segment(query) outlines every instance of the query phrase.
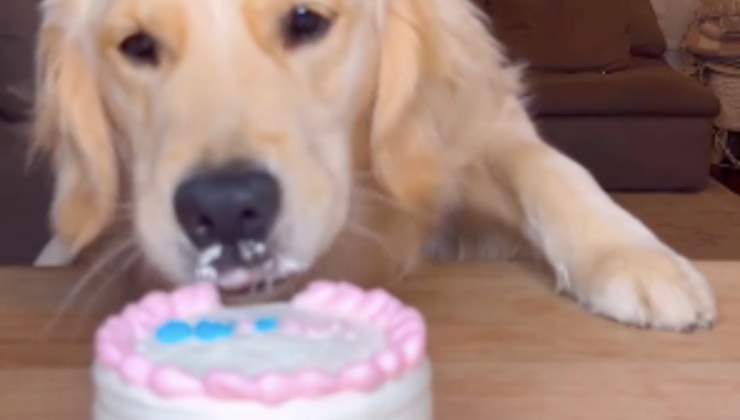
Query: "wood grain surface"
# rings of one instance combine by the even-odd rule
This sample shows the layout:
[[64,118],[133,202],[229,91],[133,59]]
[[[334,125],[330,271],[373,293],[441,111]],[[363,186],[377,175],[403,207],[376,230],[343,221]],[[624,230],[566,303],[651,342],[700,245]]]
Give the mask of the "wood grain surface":
[[[647,331],[630,328],[587,314],[570,300],[552,294],[549,277],[531,266],[515,264],[447,264],[428,267],[412,279],[389,287],[402,299],[421,308],[430,326],[430,352],[433,360],[437,420],[508,419],[740,419],[740,262],[699,262],[699,267],[713,282],[720,304],[720,319],[714,330],[687,334]],[[37,420],[88,420],[91,391],[87,369],[90,359],[90,337],[96,324],[125,300],[129,291],[121,285],[107,285],[105,289],[86,288],[47,334],[41,334],[80,274],[72,270],[28,270],[0,269],[0,384],[0,419]]]

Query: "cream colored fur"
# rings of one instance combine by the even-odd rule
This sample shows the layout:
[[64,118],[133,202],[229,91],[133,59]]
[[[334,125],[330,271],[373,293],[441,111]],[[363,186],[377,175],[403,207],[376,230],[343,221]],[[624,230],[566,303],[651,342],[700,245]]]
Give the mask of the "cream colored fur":
[[[711,289],[690,263],[656,238],[646,227],[611,201],[587,171],[543,142],[527,112],[517,69],[506,62],[502,48],[491,38],[478,10],[464,0],[313,0],[307,4],[338,17],[328,35],[317,43],[294,50],[285,49],[279,38],[279,21],[295,2],[283,0],[45,0],[39,50],[39,79],[36,148],[53,156],[57,175],[56,197],[52,214],[57,236],[78,253],[113,225],[121,206],[131,206],[130,223],[148,260],[174,282],[192,276],[192,252],[173,215],[172,194],[178,183],[199,165],[219,165],[234,159],[255,159],[266,164],[281,181],[286,202],[274,235],[279,252],[307,275],[338,275],[366,283],[378,283],[415,268],[429,243],[442,236],[489,243],[502,231],[515,242],[494,247],[504,255],[529,247],[558,273],[558,286],[592,311],[629,324],[677,330],[711,325],[716,315]],[[167,46],[162,64],[156,69],[135,68],[115,49],[124,37],[143,27]]]

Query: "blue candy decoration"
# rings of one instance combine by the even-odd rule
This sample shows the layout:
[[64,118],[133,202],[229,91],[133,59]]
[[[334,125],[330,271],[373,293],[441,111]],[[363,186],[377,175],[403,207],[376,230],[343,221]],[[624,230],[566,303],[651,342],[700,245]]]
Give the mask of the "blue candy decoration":
[[182,321],[170,321],[159,328],[156,333],[156,336],[159,341],[168,344],[176,344],[184,341],[192,336],[193,332],[189,324]]
[[214,322],[206,320],[201,320],[196,326],[194,332],[197,338],[204,341],[215,341],[221,339],[227,338],[233,335],[236,327],[234,323],[230,323]]
[[260,318],[254,321],[254,325],[256,332],[270,332],[276,330],[279,326],[279,319],[272,317],[266,317],[264,318]]

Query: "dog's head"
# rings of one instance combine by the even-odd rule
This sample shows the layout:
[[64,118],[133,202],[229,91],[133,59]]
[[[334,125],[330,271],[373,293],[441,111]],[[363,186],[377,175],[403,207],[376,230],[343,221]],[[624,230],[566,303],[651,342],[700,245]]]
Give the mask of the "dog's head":
[[190,281],[200,276],[213,279],[227,288],[280,279],[308,268],[329,248],[347,221],[357,169],[370,172],[397,207],[413,212],[434,212],[452,191],[454,158],[443,138],[459,126],[466,94],[485,87],[500,59],[474,7],[460,0],[307,0],[46,0],[38,50],[38,89],[36,147],[53,155],[57,179],[52,221],[59,236],[78,251],[111,225],[121,204],[130,204],[132,225],[146,256],[174,281]]

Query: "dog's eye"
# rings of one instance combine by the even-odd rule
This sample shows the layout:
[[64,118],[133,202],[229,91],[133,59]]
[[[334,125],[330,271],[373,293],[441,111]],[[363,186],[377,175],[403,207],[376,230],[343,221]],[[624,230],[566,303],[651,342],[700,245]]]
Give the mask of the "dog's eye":
[[296,6],[290,12],[285,20],[283,28],[286,44],[292,47],[314,41],[324,36],[328,31],[331,25],[331,20],[325,16],[305,6]]
[[137,32],[124,39],[119,46],[119,50],[130,60],[138,64],[143,64],[155,66],[159,63],[159,47],[157,41],[150,35],[144,32]]

